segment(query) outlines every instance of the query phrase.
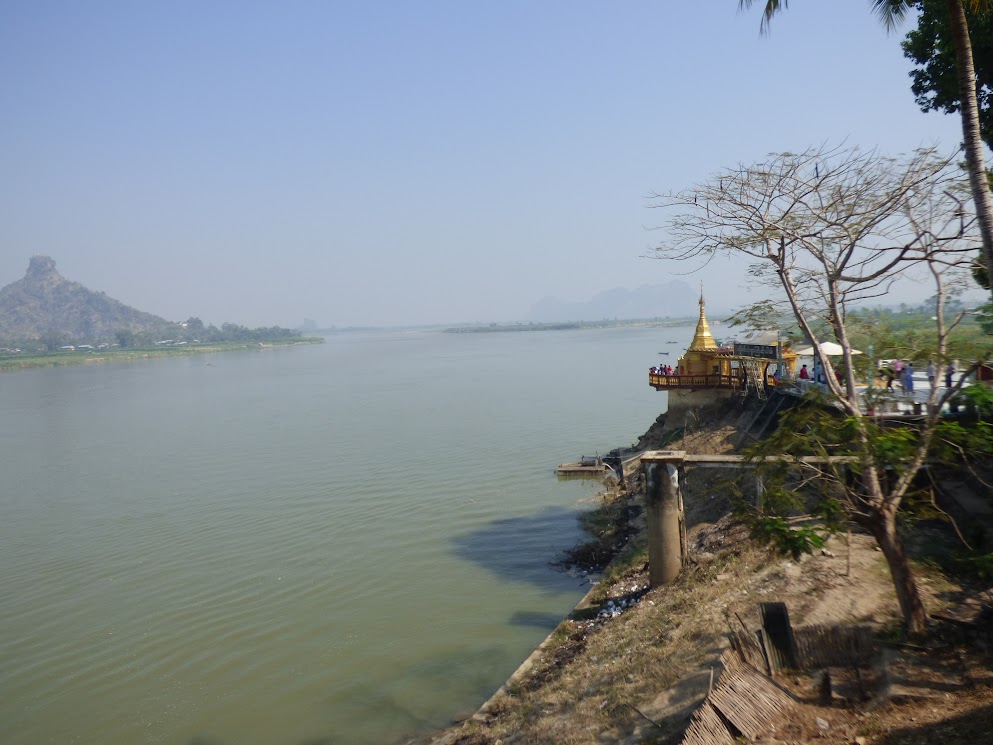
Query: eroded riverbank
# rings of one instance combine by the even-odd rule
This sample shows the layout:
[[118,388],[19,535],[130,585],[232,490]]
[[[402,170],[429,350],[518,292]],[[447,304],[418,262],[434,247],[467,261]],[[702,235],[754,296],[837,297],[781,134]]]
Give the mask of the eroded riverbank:
[[[638,482],[603,492],[600,519],[587,519],[594,536],[576,553],[596,561],[614,546],[614,558],[594,588],[509,680],[471,719],[417,743],[439,745],[508,745],[512,743],[677,743],[692,713],[707,695],[731,630],[760,628],[757,603],[776,600],[787,604],[794,624],[867,623],[885,636],[898,627],[899,614],[886,564],[870,536],[858,534],[832,539],[823,551],[794,561],[753,542],[747,529],[734,521],[727,498],[728,474],[712,469],[684,482],[690,557],[675,584],[649,590],[643,511],[644,487]],[[799,737],[817,736],[821,742],[847,745],[862,736],[862,743],[901,743],[905,741],[865,737],[866,731],[884,732],[914,723],[918,712],[891,702],[870,713],[857,706],[810,710],[810,720],[795,725]],[[993,702],[993,660],[981,651],[968,653],[980,687],[958,698],[953,709],[964,716],[963,732],[974,732]],[[733,448],[739,419],[748,413],[732,411],[711,426],[666,442],[666,447],[697,452],[720,452]],[[975,596],[977,591],[942,573],[931,563],[917,565],[925,601],[935,613]],[[954,540],[953,530],[939,523],[919,526],[910,536],[910,542],[927,550]],[[935,660],[905,660],[910,671]],[[660,425],[645,435],[649,440],[665,431]],[[816,687],[798,678],[800,689]],[[938,690],[952,684],[939,679]],[[973,742],[966,736],[949,742]],[[937,711],[930,721],[941,723]]]

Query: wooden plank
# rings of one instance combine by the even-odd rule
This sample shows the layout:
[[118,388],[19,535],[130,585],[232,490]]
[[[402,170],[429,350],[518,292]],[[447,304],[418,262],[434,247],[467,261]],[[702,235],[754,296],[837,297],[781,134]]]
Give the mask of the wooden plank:
[[792,715],[795,707],[788,695],[778,688],[766,677],[747,667],[741,667],[726,672],[721,678],[721,684],[712,691],[710,699],[712,704],[741,734],[750,739],[754,739],[769,733],[769,729],[774,723]]
[[682,741],[682,745],[725,745],[735,742],[738,735],[753,739],[768,734],[771,725],[782,719],[795,716],[796,708],[791,698],[767,678],[750,667],[736,651],[732,650],[722,656],[723,670],[717,683],[702,706],[695,712]]
[[695,712],[682,740],[682,745],[735,745],[735,739],[728,730],[717,711],[706,700],[701,707]]
[[749,459],[744,456],[727,454],[686,454],[685,461],[687,465],[700,464],[737,464],[748,465],[759,462],[776,462],[783,461],[788,463],[805,464],[816,464],[849,463],[857,462],[857,456],[805,456],[777,455],[765,456],[759,459]]
[[868,625],[847,626],[812,625],[794,629],[798,666],[809,669],[813,668],[859,666],[864,666],[870,663],[876,652],[874,630]]
[[770,667],[773,674],[782,669],[796,668],[797,664],[794,639],[787,606],[781,602],[762,602],[759,606],[765,638],[767,651],[770,659]]
[[731,637],[732,647],[736,650],[743,660],[755,669],[760,671],[766,668],[765,658],[757,640],[752,634],[738,631],[731,631]]

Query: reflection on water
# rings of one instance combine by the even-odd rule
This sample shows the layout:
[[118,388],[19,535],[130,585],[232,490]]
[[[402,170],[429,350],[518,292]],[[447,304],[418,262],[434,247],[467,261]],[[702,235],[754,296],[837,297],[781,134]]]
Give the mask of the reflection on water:
[[548,551],[550,546],[569,547],[581,537],[577,524],[575,507],[548,507],[535,514],[502,518],[491,521],[470,532],[451,538],[457,556],[478,564],[505,581],[528,582],[546,592],[560,591],[575,588],[580,584],[564,572],[549,571],[549,563],[558,557]]
[[576,503],[594,494],[588,482],[557,482],[553,467],[580,454],[629,443],[654,420],[665,401],[644,380],[660,339],[688,339],[692,330],[617,329],[596,331],[466,335],[373,333],[335,336],[318,346],[0,375],[0,566],[0,742],[10,745],[43,743],[271,745],[388,743],[472,709],[497,688],[587,589],[582,581],[549,566],[576,536]]

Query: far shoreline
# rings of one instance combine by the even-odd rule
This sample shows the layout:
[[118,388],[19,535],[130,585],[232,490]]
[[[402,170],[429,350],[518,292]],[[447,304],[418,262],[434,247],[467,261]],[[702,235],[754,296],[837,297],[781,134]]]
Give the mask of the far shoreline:
[[442,328],[443,333],[465,334],[470,333],[497,333],[600,329],[639,327],[644,328],[674,328],[694,325],[697,320],[688,316],[642,319],[619,319],[594,321],[530,322],[475,324]]
[[291,337],[293,338],[259,342],[223,342],[204,344],[161,347],[139,347],[122,349],[55,352],[47,354],[7,355],[0,357],[0,372],[11,372],[24,370],[85,364],[99,364],[120,361],[127,361],[225,352],[229,351],[259,349],[324,343],[323,337]]

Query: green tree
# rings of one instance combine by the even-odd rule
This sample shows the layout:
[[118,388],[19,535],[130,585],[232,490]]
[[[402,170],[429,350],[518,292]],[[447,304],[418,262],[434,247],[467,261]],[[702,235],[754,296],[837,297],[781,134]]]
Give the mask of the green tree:
[[[970,185],[976,212],[979,231],[982,241],[982,259],[987,267],[993,267],[993,203],[986,172],[977,93],[976,77],[966,7],[975,15],[986,14],[993,8],[993,0],[943,0],[954,55],[959,95],[960,116]],[[872,9],[888,29],[894,28],[916,4],[916,0],[869,0]],[[788,0],[765,0],[761,30],[767,31],[772,18],[788,6]],[[739,8],[750,8],[756,0],[739,0]]]
[[[865,526],[875,535],[883,527],[864,506],[864,501],[851,486],[868,477],[860,450],[866,446],[876,468],[884,471],[892,484],[911,477],[901,504],[901,512],[910,516],[936,517],[943,513],[934,507],[934,488],[926,478],[915,478],[908,468],[922,447],[926,447],[928,463],[970,469],[976,461],[987,462],[993,453],[993,401],[990,390],[980,385],[964,389],[961,393],[968,413],[954,420],[939,420],[924,444],[924,430],[871,419],[858,422],[854,418],[841,416],[834,407],[817,402],[782,413],[777,430],[768,438],[745,451],[762,480],[764,491],[761,506],[752,506],[749,500],[740,500],[737,510],[752,525],[755,535],[796,556],[823,545],[825,528],[829,533],[842,528],[846,518]],[[784,518],[806,507],[823,519],[823,527],[792,528]],[[828,461],[816,464],[803,461],[804,456],[849,456],[852,462]],[[896,586],[914,579],[911,573],[905,578],[893,573]],[[892,523],[893,536],[883,540],[900,541],[896,523]],[[973,561],[983,558],[972,554]]]
[[[815,454],[832,454],[843,441],[859,478],[853,483],[829,467],[817,467],[814,481],[843,490],[837,506],[874,536],[888,563],[905,624],[912,631],[924,630],[927,615],[898,530],[897,513],[934,443],[941,407],[962,385],[948,389],[930,388],[923,422],[910,440],[876,429],[858,384],[849,317],[850,304],[884,295],[893,282],[908,274],[918,281],[930,281],[935,295],[934,348],[927,351],[937,365],[949,359],[948,335],[964,318],[963,314],[946,321],[945,303],[950,288],[966,274],[977,241],[968,234],[975,221],[966,211],[965,184],[953,161],[924,149],[903,160],[886,159],[851,148],[814,148],[799,154],[772,154],[764,162],[729,169],[687,190],[659,195],[656,206],[670,215],[661,228],[666,237],[656,249],[660,258],[709,261],[718,253],[752,259],[749,275],[772,290],[772,297],[760,303],[766,318],[788,311],[816,349],[822,341],[835,341],[843,348],[840,363],[823,354],[828,402],[842,422],[836,432],[813,420],[794,447]],[[796,438],[797,429],[782,429],[783,436]]]
[[224,341],[247,341],[251,340],[251,331],[246,327],[241,325],[229,323],[223,323],[221,327],[221,334]]
[[118,344],[122,348],[131,347],[135,345],[136,341],[135,333],[129,329],[118,329],[114,335]]
[[201,335],[204,333],[205,327],[201,319],[197,317],[190,317],[186,322],[186,333],[192,338],[201,338]]
[[[912,90],[922,111],[942,111],[946,113],[960,113],[961,100],[953,39],[944,0],[916,0],[915,4],[919,11],[917,27],[909,31],[902,45],[905,57],[915,63],[915,69],[911,72]],[[981,136],[986,145],[993,147],[993,112],[991,108],[993,92],[993,17],[988,13],[974,14],[967,8],[966,13],[976,78],[976,93]]]
[[68,337],[65,333],[53,330],[48,330],[39,337],[39,341],[43,344],[47,351],[54,351],[68,343]]

